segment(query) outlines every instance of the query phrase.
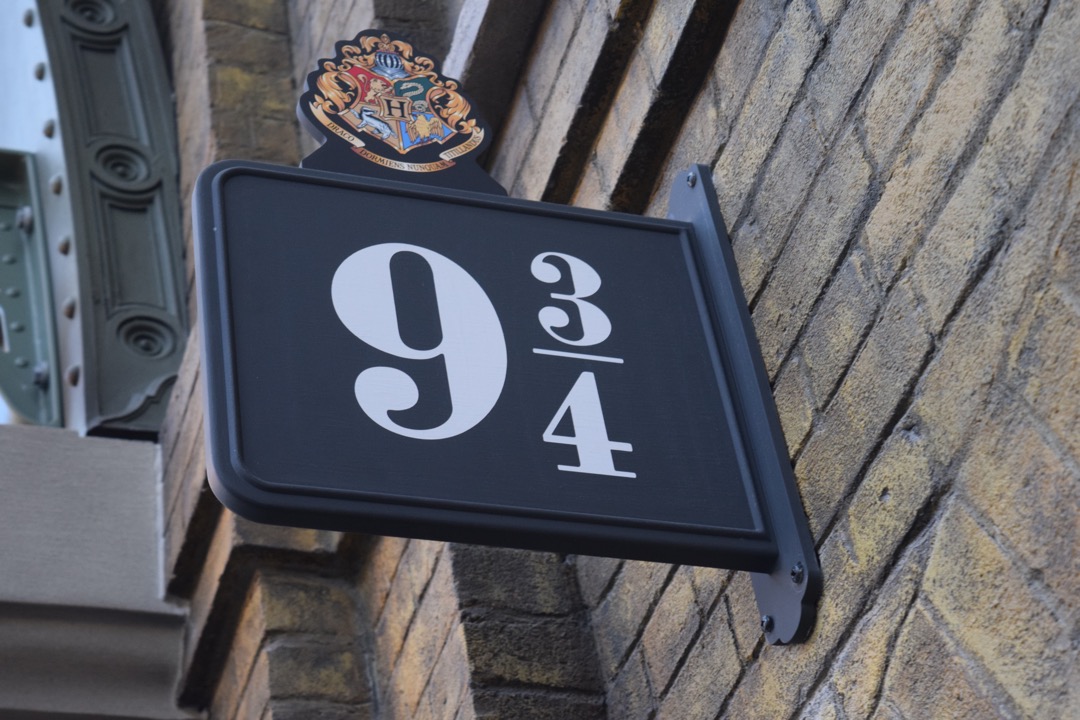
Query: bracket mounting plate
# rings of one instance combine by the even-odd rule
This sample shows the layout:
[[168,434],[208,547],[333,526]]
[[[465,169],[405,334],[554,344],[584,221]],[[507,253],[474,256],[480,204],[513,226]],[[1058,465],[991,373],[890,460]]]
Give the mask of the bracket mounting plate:
[[710,168],[699,163],[676,177],[670,195],[668,218],[692,224],[703,256],[697,259],[706,277],[702,278],[723,336],[719,343],[737,405],[743,409],[740,420],[777,551],[775,560],[770,571],[751,573],[765,639],[772,644],[786,644],[804,641],[812,631],[823,583],[821,570],[794,477],[776,407],[718,202]]

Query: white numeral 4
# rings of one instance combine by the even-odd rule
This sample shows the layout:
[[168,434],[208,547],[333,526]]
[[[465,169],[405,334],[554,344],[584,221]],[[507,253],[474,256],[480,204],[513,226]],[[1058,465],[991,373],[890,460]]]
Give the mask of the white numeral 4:
[[[610,441],[604,419],[595,377],[592,372],[582,372],[543,433],[543,440],[547,443],[576,445],[579,459],[579,466],[558,465],[558,470],[610,476],[636,478],[636,473],[615,470],[613,456],[613,451],[632,452],[631,443]],[[574,431],[574,435],[557,435],[556,428],[569,411]]]

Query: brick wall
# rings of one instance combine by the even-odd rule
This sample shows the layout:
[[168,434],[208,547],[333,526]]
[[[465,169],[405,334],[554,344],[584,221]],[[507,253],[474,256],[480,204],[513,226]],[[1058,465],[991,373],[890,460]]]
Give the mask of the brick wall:
[[[1080,488],[1080,183],[1073,183],[1080,164],[1080,4],[1072,0],[789,0],[746,0],[739,4],[685,0],[552,0],[542,18],[488,166],[514,196],[663,216],[669,188],[691,162],[707,163],[712,170],[826,580],[818,624],[808,643],[791,647],[764,646],[752,589],[745,573],[261,527],[221,511],[205,487],[197,348],[190,350],[163,435],[169,589],[192,605],[184,699],[215,717],[531,718],[1065,717],[1079,705],[1080,534],[1076,520]],[[338,40],[394,19],[378,2],[254,0],[174,2],[170,14],[185,189],[204,164],[221,157],[264,158],[292,164],[313,145],[290,124],[300,82]],[[405,3],[395,19],[448,48],[456,3]]]

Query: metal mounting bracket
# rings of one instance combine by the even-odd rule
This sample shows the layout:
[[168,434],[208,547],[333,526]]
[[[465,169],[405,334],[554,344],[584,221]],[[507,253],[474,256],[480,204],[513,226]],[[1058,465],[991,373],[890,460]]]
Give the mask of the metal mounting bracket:
[[671,190],[668,218],[689,223],[698,237],[703,257],[696,258],[702,271],[702,284],[722,335],[718,340],[731,394],[741,399],[735,405],[746,409],[740,415],[738,432],[743,433],[765,514],[764,520],[778,551],[772,564],[751,575],[766,640],[773,645],[805,641],[815,624],[817,604],[824,582],[792,469],[765,367],[762,359],[709,168],[698,163],[676,177]]

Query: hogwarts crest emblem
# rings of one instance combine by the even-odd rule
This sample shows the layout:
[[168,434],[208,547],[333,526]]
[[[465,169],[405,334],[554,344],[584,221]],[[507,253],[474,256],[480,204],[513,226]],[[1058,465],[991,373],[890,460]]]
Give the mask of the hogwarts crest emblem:
[[[320,68],[308,76],[308,91],[301,96],[298,112],[311,131],[325,145],[304,161],[303,166],[341,171],[346,162],[340,156],[342,149],[375,167],[352,164],[344,171],[394,177],[399,173],[420,174],[439,173],[453,169],[460,170],[463,158],[473,161],[490,136],[457,81],[442,76],[434,59],[418,54],[410,43],[385,31],[363,31],[353,41],[338,43],[336,57],[320,61]],[[401,177],[410,181],[430,182],[414,175]],[[332,158],[327,151],[340,153]],[[393,171],[389,174],[376,168]]]

